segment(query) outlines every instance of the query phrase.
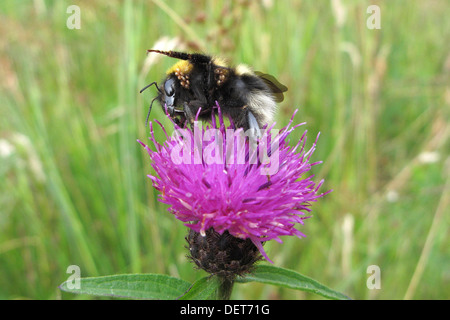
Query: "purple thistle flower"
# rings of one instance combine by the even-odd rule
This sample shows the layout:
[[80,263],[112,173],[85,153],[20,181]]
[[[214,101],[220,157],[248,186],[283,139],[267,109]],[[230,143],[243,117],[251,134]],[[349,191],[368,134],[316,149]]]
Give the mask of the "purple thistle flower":
[[[311,203],[331,191],[324,193],[317,193],[324,180],[316,184],[312,179],[313,175],[307,176],[312,166],[322,162],[309,163],[316,146],[317,138],[310,150],[305,151],[306,131],[294,147],[289,146],[288,136],[295,129],[304,123],[292,126],[295,112],[287,126],[282,129],[274,136],[269,133],[273,126],[264,130],[265,134],[259,140],[259,148],[252,150],[248,138],[245,145],[236,146],[237,135],[227,137],[227,130],[235,129],[233,124],[225,125],[219,107],[219,121],[213,116],[211,123],[200,129],[183,128],[183,138],[179,135],[169,137],[161,124],[155,120],[166,134],[167,139],[162,145],[156,141],[152,124],[150,124],[151,137],[155,150],[138,140],[146,149],[150,157],[152,167],[156,170],[156,175],[149,175],[154,187],[161,192],[158,200],[169,205],[168,210],[178,219],[184,222],[186,226],[204,236],[208,229],[212,228],[221,235],[226,231],[231,235],[240,239],[250,239],[266,259],[271,262],[263,248],[263,243],[273,239],[282,243],[281,236],[289,236],[306,237],[303,233],[295,228],[297,224],[303,225],[307,215],[311,210]],[[260,153],[268,155],[269,162],[260,159],[252,162]],[[214,138],[204,141],[210,129],[215,129]],[[182,161],[173,155],[180,155],[180,149],[185,147]],[[273,165],[273,161],[277,161],[277,170],[269,169]],[[227,149],[227,143],[234,143],[231,149]],[[201,146],[194,138],[200,136]],[[228,161],[232,152],[234,161]],[[237,159],[246,159],[241,162]],[[182,129],[175,125],[176,129]]]

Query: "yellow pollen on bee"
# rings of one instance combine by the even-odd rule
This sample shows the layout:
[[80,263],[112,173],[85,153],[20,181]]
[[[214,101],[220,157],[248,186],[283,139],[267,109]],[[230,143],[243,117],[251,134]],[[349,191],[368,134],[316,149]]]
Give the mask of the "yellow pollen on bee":
[[189,61],[185,60],[181,60],[179,61],[167,70],[166,74],[169,74],[167,75],[174,73],[177,75],[182,74],[188,74],[192,71],[193,67],[193,66]]

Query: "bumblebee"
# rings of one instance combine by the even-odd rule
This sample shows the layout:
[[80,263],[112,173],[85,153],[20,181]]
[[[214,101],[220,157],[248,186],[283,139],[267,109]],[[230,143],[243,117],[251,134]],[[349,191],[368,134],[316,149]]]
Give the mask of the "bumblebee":
[[222,59],[198,53],[187,53],[171,51],[147,50],[151,52],[161,54],[181,60],[168,69],[166,77],[161,87],[154,81],[139,92],[141,92],[155,84],[159,94],[151,101],[146,122],[147,124],[154,100],[158,100],[166,113],[180,126],[193,123],[196,118],[203,119],[210,119],[217,101],[223,114],[229,116],[237,128],[256,130],[259,134],[262,127],[273,122],[275,112],[277,108],[277,102],[283,101],[283,92],[287,92],[287,88],[270,75],[259,72],[255,72],[245,65],[229,66]]

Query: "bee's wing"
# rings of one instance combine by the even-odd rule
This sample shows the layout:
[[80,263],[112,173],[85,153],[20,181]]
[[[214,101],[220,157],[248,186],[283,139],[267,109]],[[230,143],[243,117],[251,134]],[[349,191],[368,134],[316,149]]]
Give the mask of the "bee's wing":
[[258,71],[255,71],[256,76],[258,76],[269,88],[276,102],[281,102],[285,99],[284,98],[283,92],[287,92],[288,88],[282,84],[274,77],[268,74],[263,73]]

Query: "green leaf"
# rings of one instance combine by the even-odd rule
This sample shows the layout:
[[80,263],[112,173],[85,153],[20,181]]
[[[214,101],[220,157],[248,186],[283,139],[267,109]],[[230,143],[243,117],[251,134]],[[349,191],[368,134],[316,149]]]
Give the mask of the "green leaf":
[[253,281],[285,287],[292,289],[314,293],[330,299],[341,300],[350,300],[350,298],[343,294],[333,290],[308,277],[305,276],[294,271],[278,267],[266,265],[261,265],[256,267],[252,273],[243,278],[238,279],[239,282],[249,282]]
[[220,280],[216,277],[209,276],[200,279],[195,282],[186,294],[182,296],[179,300],[201,300],[214,299],[216,292],[220,285]]
[[79,289],[73,288],[73,281],[67,281],[61,284],[59,288],[64,291],[77,294],[83,294],[99,296],[109,296],[136,299],[162,299],[167,300],[176,299],[186,293],[190,286],[189,282],[176,278],[165,275],[157,274],[126,274],[122,275],[116,275],[97,277],[85,278],[81,278]]

